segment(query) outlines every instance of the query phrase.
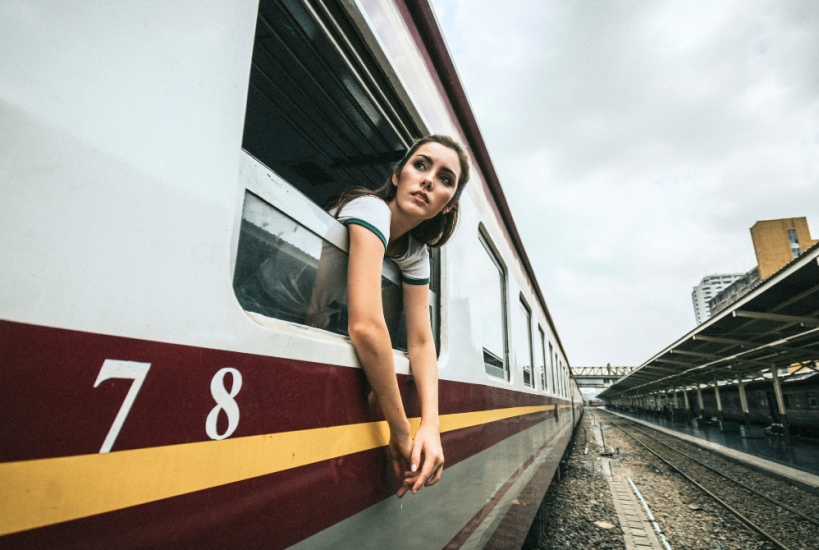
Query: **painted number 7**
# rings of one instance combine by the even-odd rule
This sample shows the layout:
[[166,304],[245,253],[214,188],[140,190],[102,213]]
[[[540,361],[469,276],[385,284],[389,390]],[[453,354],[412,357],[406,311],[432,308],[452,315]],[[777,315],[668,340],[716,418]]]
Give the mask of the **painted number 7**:
[[106,453],[110,452],[125,421],[150,368],[150,363],[146,363],[106,359],[101,369],[94,385],[95,389],[102,382],[109,379],[132,379],[133,382],[107,435],[100,449],[99,453]]

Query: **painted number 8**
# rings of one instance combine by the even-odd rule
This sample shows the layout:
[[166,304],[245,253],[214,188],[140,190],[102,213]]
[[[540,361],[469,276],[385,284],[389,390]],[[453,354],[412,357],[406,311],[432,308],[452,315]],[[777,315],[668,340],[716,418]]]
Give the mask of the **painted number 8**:
[[[217,404],[208,414],[206,422],[206,433],[212,440],[221,440],[232,435],[238,426],[240,415],[238,405],[234,399],[241,389],[242,383],[242,377],[239,371],[233,368],[223,368],[214,375],[210,385],[212,396]],[[224,411],[228,420],[228,427],[224,433],[218,434],[217,423],[220,411]],[[232,375],[232,384],[229,391],[225,386],[225,376],[228,372]]]

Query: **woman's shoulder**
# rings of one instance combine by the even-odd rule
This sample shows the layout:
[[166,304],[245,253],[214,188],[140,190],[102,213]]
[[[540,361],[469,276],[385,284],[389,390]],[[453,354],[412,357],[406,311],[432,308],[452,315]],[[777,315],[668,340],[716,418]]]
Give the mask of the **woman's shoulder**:
[[389,211],[389,205],[382,199],[375,195],[364,195],[351,199],[342,209],[342,213],[348,209],[359,209],[374,210],[380,212]]
[[386,249],[390,233],[391,212],[388,204],[378,197],[369,195],[354,198],[342,206],[340,210],[334,209],[329,212],[345,225],[356,224],[368,228],[381,239]]

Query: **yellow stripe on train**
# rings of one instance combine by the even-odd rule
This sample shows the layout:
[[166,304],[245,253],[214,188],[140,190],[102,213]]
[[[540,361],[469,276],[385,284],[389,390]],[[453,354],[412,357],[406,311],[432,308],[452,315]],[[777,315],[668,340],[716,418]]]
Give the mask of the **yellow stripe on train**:
[[[0,464],[0,536],[26,530],[125,508],[244,480],[384,446],[388,443],[389,431],[385,421],[297,431],[107,453],[12,462]],[[440,416],[441,433],[552,409],[554,405],[498,409]],[[420,417],[409,420],[414,434],[420,423]]]

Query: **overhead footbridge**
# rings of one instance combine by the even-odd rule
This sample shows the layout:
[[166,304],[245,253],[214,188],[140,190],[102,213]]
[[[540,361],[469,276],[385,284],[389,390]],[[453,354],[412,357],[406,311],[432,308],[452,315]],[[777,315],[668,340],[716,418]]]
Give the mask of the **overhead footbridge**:
[[720,421],[724,412],[719,390],[731,386],[732,393],[738,390],[745,423],[749,424],[749,408],[744,386],[753,380],[769,383],[775,397],[770,409],[783,428],[786,442],[790,443],[787,405],[782,392],[783,383],[792,382],[816,372],[819,358],[819,245],[814,245],[726,309],[674,342],[605,390],[598,397],[608,404],[650,409],[685,409],[690,419],[695,406],[688,392],[695,392],[699,411],[703,410],[703,390],[715,396]]
[[572,374],[581,389],[586,388],[597,388],[602,389],[610,386],[618,381],[634,369],[634,367],[626,366],[614,366],[608,365],[603,367],[599,366],[571,367]]

